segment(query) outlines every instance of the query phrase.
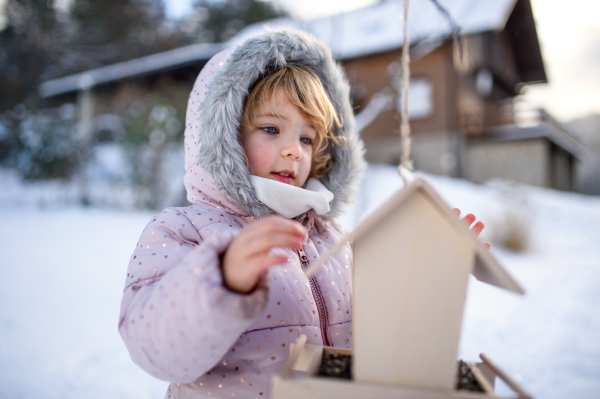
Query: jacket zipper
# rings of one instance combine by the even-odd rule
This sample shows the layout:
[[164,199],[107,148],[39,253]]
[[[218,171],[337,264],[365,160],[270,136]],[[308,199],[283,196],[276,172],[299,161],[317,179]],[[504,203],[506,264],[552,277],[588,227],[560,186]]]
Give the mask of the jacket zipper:
[[[317,283],[313,275],[312,277],[308,277],[311,288],[312,293],[316,303],[319,315],[321,332],[323,338],[323,342],[325,346],[331,346],[328,336],[327,327],[327,314],[325,305],[323,299],[317,286]],[[300,259],[301,267],[305,272],[308,267],[308,258],[303,250],[302,246],[298,251],[297,250]]]

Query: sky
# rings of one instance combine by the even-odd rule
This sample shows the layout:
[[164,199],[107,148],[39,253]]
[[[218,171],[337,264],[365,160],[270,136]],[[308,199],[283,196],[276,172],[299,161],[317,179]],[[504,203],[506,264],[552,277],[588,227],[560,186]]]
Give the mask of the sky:
[[[571,0],[567,2],[556,0],[531,0],[548,80],[547,84],[526,86],[520,99],[522,107],[528,109],[543,107],[559,120],[567,121],[600,112],[600,2],[596,0]],[[293,16],[303,19],[315,18],[349,11],[375,3],[379,0],[274,0],[276,4],[289,11]],[[174,19],[184,16],[190,12],[194,0],[166,0],[167,13],[170,18]]]
[[526,91],[525,100],[545,107],[560,120],[567,120],[600,112],[600,2],[587,0],[571,0],[567,2],[555,0],[532,0],[533,10],[549,83],[544,85],[531,86]]

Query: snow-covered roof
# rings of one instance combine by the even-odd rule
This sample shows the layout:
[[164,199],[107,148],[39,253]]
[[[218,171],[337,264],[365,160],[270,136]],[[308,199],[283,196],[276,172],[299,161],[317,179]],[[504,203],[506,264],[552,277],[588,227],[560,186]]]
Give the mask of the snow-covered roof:
[[[282,28],[304,30],[324,40],[330,47],[334,56],[340,59],[349,59],[401,48],[403,44],[403,2],[396,0],[388,0],[371,6],[345,13],[307,21],[296,20],[289,18],[279,18],[249,25],[226,43],[212,43],[196,44],[144,57],[91,70],[81,73],[47,81],[40,85],[39,92],[42,97],[49,97],[79,90],[101,84],[113,82],[186,65],[205,60],[225,48],[234,47],[250,37],[260,33],[267,27],[278,29]],[[498,31],[503,29],[518,0],[437,0],[439,4],[447,10],[463,35],[487,31]],[[409,35],[411,43],[426,41],[434,41],[449,37],[452,33],[451,25],[432,0],[411,0],[409,12]]]
[[60,78],[47,81],[40,85],[39,90],[41,97],[50,97],[83,89],[106,83],[123,80],[135,76],[141,76],[176,67],[186,66],[200,61],[207,60],[226,47],[226,43],[201,43],[187,46],[107,66]]
[[[362,9],[308,21],[300,21],[287,18],[281,18],[254,24],[247,27],[230,40],[229,44],[235,45],[263,31],[264,27],[277,28],[299,29],[309,32],[327,42],[335,56],[341,59],[349,59],[399,48],[403,46],[403,2],[388,0]],[[503,29],[515,5],[517,0],[438,0],[439,4],[447,10],[454,21],[460,28],[460,34],[470,34],[487,31],[498,31]],[[414,0],[409,3],[409,36],[411,43],[426,40],[438,40],[452,35],[452,29],[448,21],[431,0]]]

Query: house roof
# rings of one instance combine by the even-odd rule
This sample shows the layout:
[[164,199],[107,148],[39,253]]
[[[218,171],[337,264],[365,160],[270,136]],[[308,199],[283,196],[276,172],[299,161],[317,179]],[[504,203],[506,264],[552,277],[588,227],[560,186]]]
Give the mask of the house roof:
[[[403,2],[389,0],[364,8],[345,13],[307,21],[279,18],[249,25],[226,43],[216,43],[196,44],[64,77],[47,81],[41,84],[38,91],[43,98],[79,90],[83,88],[117,81],[179,67],[206,60],[224,48],[234,47],[246,39],[263,31],[266,27],[304,30],[324,40],[330,47],[334,56],[340,59],[351,59],[401,48],[403,44]],[[526,26],[528,34],[524,44],[523,33],[515,42],[521,55],[529,57],[519,66],[523,83],[545,81],[545,74],[530,7],[529,0],[437,0],[449,13],[464,35],[488,31],[499,31],[505,28],[514,10],[529,10],[529,14],[520,11],[515,23],[520,27]],[[409,33],[411,44],[440,41],[452,35],[452,30],[448,21],[431,0],[416,0],[410,2],[409,19]],[[527,55],[533,53],[540,55],[533,58]]]
[[227,47],[225,43],[201,43],[187,46],[107,66],[90,70],[80,73],[46,81],[39,86],[39,94],[44,98],[76,91],[103,84],[124,80],[128,78],[142,76],[162,71],[185,66],[210,59],[214,55]]
[[342,248],[346,243],[352,239],[355,243],[365,236],[396,208],[419,190],[442,215],[460,234],[465,241],[475,252],[475,261],[471,273],[480,281],[520,294],[524,294],[524,290],[498,262],[468,228],[459,219],[445,202],[425,180],[418,178],[401,189],[368,218],[362,222],[350,233],[344,239],[339,241],[306,271],[306,275],[312,275],[332,256]]
[[532,8],[529,0],[518,0],[515,5],[514,9],[507,22],[505,28],[512,46],[514,54],[514,58],[519,76],[522,83],[546,83],[547,79],[536,29]]
[[[234,45],[262,31],[264,27],[302,29],[326,41],[335,56],[341,59],[349,59],[401,48],[403,44],[403,1],[383,1],[374,5],[349,12],[307,21],[300,21],[287,18],[280,18],[250,25],[238,33],[230,42]],[[460,33],[464,35],[488,31],[498,31],[503,29],[511,14],[517,0],[498,0],[492,1],[470,0],[437,0],[446,9],[460,28]],[[431,0],[418,0],[409,2],[409,35],[411,44],[423,41],[437,40],[451,36],[452,30],[447,18],[439,11]]]

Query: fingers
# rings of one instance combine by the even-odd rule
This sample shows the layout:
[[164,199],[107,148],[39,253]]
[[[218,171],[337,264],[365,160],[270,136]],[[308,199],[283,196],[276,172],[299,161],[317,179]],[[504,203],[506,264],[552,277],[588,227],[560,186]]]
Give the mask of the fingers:
[[297,222],[278,216],[269,216],[258,220],[243,227],[242,230],[232,242],[223,257],[223,273],[225,286],[231,290],[242,293],[249,292],[256,284],[261,274],[269,268],[289,261],[287,256],[270,253],[273,248],[282,247],[300,248],[307,235],[306,229]]
[[257,282],[261,275],[270,267],[289,262],[289,258],[284,255],[273,255],[269,254],[250,257],[245,256],[239,253],[232,254],[228,251],[223,258],[223,284],[230,290],[241,293],[248,293],[255,287]]
[[480,236],[479,235],[484,228],[485,226],[483,222],[480,221],[476,223],[471,230],[476,236]]
[[249,234],[267,234],[272,232],[293,234],[303,238],[307,237],[307,232],[305,228],[296,221],[284,218],[280,216],[270,216],[259,220],[245,227],[245,232]]
[[487,242],[483,244],[486,249],[489,250],[491,248],[491,244],[488,242]]
[[462,220],[464,224],[468,227],[470,227],[476,219],[476,216],[472,214],[467,214]]
[[257,254],[269,252],[272,248],[279,247],[290,247],[296,249],[302,248],[302,238],[292,234],[286,233],[280,233],[274,232],[264,235],[257,235],[248,237],[247,244],[250,249],[249,254]]
[[[461,220],[469,227],[470,227],[472,223],[476,220],[476,216],[473,214],[468,214]],[[461,212],[459,208],[453,208],[452,210],[459,218],[461,213]]]
[[260,274],[268,269],[273,266],[279,265],[283,263],[287,263],[290,259],[286,256],[276,255],[264,255],[256,257],[252,260],[250,266],[256,273]]
[[290,247],[296,249],[300,248],[304,239],[306,238],[307,232],[305,228],[295,221],[276,216],[272,216],[260,220],[245,227],[237,238],[240,246],[244,248],[246,253],[253,256],[268,253],[272,248],[279,247]]
[[[478,237],[482,231],[485,227],[485,223],[478,221],[470,230]],[[468,227],[470,227],[476,219],[476,216],[473,214],[467,214],[461,221]],[[459,217],[461,213],[460,208],[454,208],[452,211]],[[492,246],[488,243],[483,245],[485,245],[488,249]]]

